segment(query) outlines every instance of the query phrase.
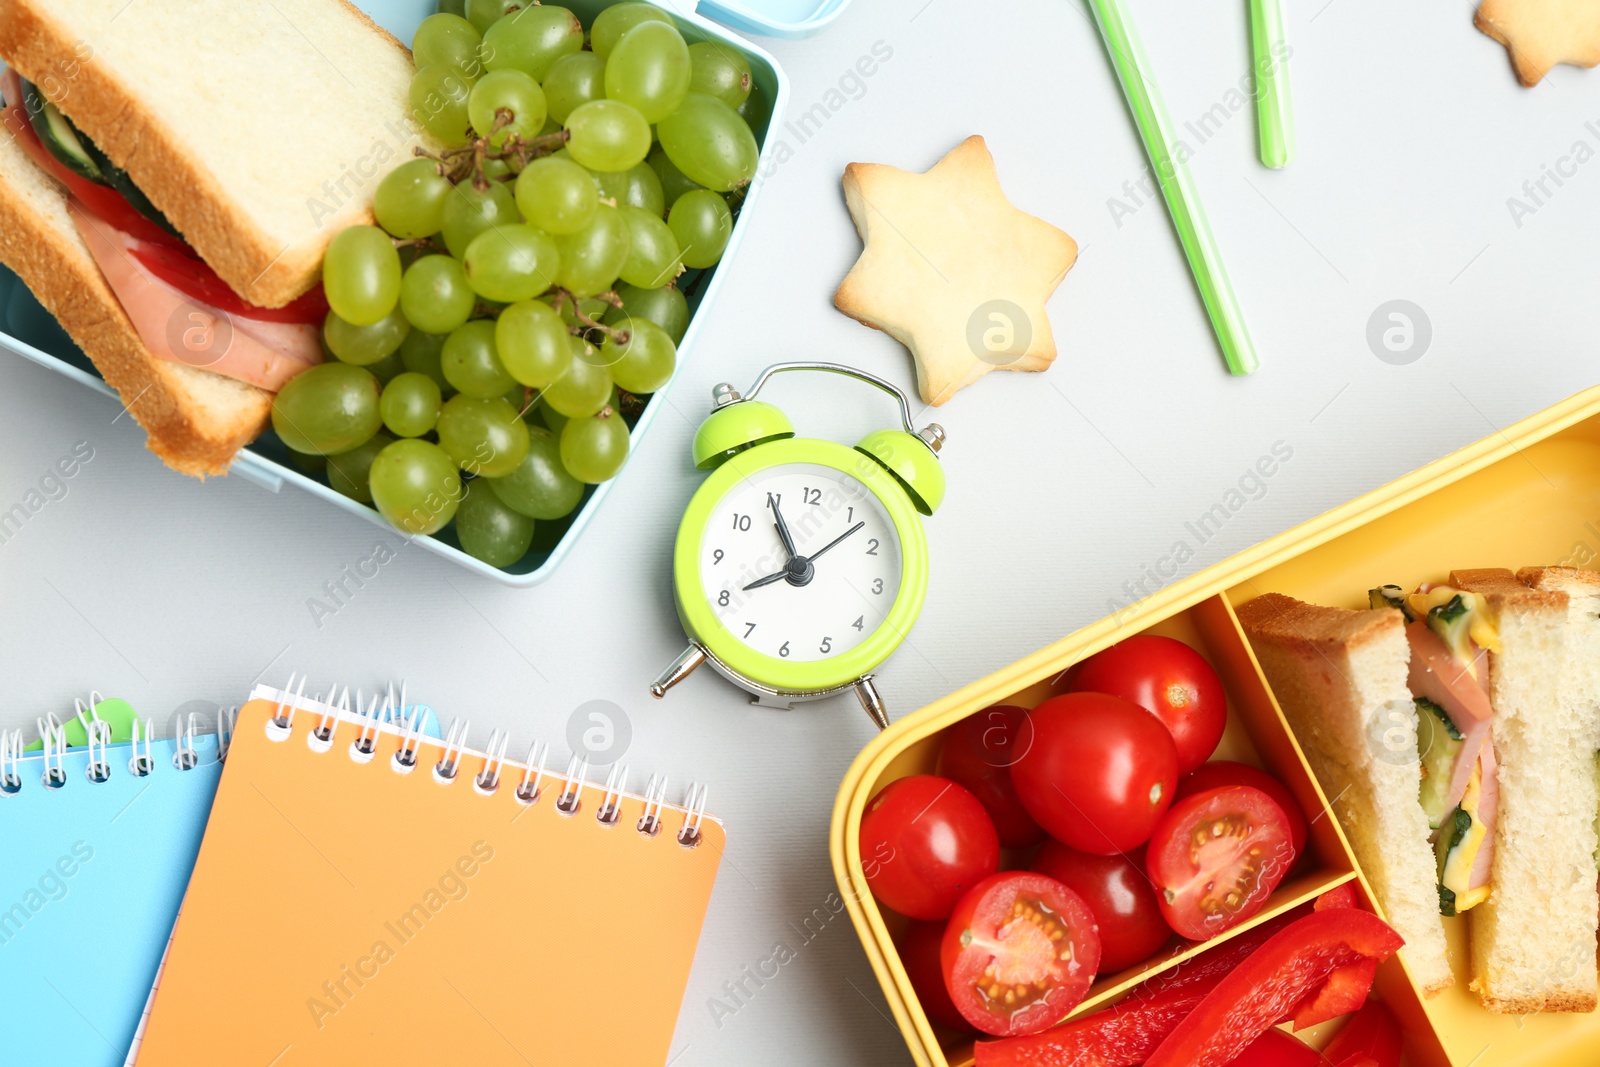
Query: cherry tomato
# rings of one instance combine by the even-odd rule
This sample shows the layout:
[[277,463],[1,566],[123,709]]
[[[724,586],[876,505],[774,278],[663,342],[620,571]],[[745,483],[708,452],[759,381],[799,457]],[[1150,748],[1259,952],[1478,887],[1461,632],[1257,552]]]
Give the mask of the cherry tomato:
[[1068,677],[1068,690],[1106,693],[1127,699],[1158,716],[1171,733],[1177,749],[1180,773],[1187,773],[1204,763],[1215,750],[1226,725],[1227,707],[1225,691],[1215,671],[1199,653],[1182,641],[1159,635],[1135,635],[1078,663]]
[[1032,745],[1032,731],[1024,708],[1005,705],[995,705],[968,717],[945,732],[938,759],[937,773],[960,783],[975,795],[993,820],[1001,845],[1008,848],[1029,847],[1044,839],[1045,833],[1023,807],[1011,779],[1011,764]]
[[1171,736],[1160,722],[1139,706],[1119,697],[1083,692],[1049,698],[1029,713],[1035,741],[1011,768],[1013,782],[1025,807],[1050,835],[1078,850],[1104,855],[1130,851],[1145,842],[1170,805],[1177,777],[1177,755]]
[[1263,791],[1247,786],[1225,786],[1191,796],[1173,805],[1152,836],[1147,855],[1148,872],[1156,890],[1161,911],[1174,932],[1190,940],[1204,941],[1252,917],[1266,902],[1294,861],[1286,816],[1274,800]]
[[1127,855],[1099,856],[1079,851],[1052,840],[1045,843],[1032,863],[1031,869],[1056,879],[1080,895],[1096,918],[1101,944],[1100,970],[1105,974],[1119,971],[1147,960],[1171,938],[1172,933],[1160,910],[1157,898],[1146,871],[1143,849]]
[[1267,772],[1248,764],[1232,761],[1212,761],[1179,778],[1173,803],[1197,793],[1226,785],[1244,785],[1254,787],[1268,794],[1280,807],[1288,820],[1292,846],[1297,857],[1303,855],[1308,829],[1306,819],[1294,797],[1280,781]]
[[964,893],[999,868],[999,843],[991,820],[977,799],[958,783],[932,775],[917,775],[893,781],[869,801],[860,825],[860,851],[868,884],[879,903],[910,918],[930,920],[947,918]]
[[910,923],[896,940],[899,956],[918,1001],[931,1021],[942,1026],[964,1032],[970,1031],[971,1027],[956,1008],[946,987],[941,964],[941,945],[948,923],[941,921],[915,921]]
[[1056,1023],[1085,997],[1100,965],[1100,943],[1091,910],[1075,892],[1050,877],[1031,872],[1005,872],[986,878],[962,898],[950,920],[942,942],[941,961],[947,988],[958,1010],[972,1026],[990,1035],[1007,1036],[1035,1033]]

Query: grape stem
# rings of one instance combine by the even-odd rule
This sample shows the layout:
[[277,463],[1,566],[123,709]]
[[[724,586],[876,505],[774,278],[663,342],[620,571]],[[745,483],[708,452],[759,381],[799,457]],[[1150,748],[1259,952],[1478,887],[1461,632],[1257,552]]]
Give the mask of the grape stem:
[[[477,138],[461,146],[444,149],[437,156],[420,147],[414,149],[415,155],[435,160],[439,166],[439,173],[456,184],[469,179],[478,193],[487,191],[492,180],[512,181],[533,160],[560,150],[571,136],[565,129],[527,139],[515,134],[508,134],[498,148],[492,145],[493,138],[512,120],[512,112],[502,107],[496,113],[496,118],[489,135]],[[486,163],[497,160],[507,164],[510,173],[491,179],[486,172]]]
[[[617,344],[627,344],[631,338],[630,331],[607,325],[593,318],[584,311],[578,298],[567,288],[557,287],[551,290],[554,309],[559,313],[566,302],[572,305],[573,315],[581,325],[568,327],[569,332],[577,336],[582,336],[590,330],[597,330]],[[619,309],[623,308],[623,301],[614,290],[594,295],[599,300]]]
[[432,236],[413,239],[398,239],[393,242],[396,248],[413,247],[426,252],[441,253],[445,251],[438,243],[433,240]]

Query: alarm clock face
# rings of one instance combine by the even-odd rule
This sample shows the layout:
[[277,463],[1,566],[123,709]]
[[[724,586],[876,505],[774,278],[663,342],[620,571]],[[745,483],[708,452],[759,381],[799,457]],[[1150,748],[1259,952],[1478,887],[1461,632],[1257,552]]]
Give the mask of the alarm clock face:
[[[894,522],[876,494],[854,476],[823,464],[789,463],[758,469],[735,482],[713,509],[700,546],[702,589],[714,615],[737,640],[763,655],[799,662],[821,661],[849,652],[877,630],[901,593],[902,550]],[[780,532],[780,519],[793,542],[793,557]]]

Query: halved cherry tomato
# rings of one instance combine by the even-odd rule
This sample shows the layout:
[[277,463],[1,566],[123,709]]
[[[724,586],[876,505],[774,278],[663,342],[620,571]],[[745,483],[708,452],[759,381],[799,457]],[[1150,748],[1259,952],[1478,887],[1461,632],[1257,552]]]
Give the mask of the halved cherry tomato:
[[1384,921],[1363,910],[1336,908],[1313,913],[1288,925],[1221,980],[1145,1061],[1145,1067],[1223,1067],[1315,990],[1336,969],[1364,958],[1385,960],[1401,947],[1404,941]]
[[1295,859],[1283,810],[1266,793],[1248,786],[1227,786],[1191,796],[1175,804],[1158,826],[1148,848],[1148,872],[1156,889],[1162,913],[1175,933],[1201,942],[1246,920],[1258,912],[1285,875]]
[[1170,940],[1172,932],[1161,913],[1155,893],[1145,869],[1145,858],[1142,848],[1126,855],[1100,856],[1076,850],[1050,839],[1042,846],[1030,869],[1056,879],[1081,896],[1096,918],[1101,944],[1100,972],[1112,973],[1145,961]]
[[972,715],[948,729],[941,744],[936,773],[960,783],[975,795],[992,817],[1001,845],[1008,848],[1028,847],[1044,839],[1046,833],[1029,814],[1018,797],[1011,776],[1011,765],[1032,746],[1033,734],[1026,709],[1005,705],[996,705]]
[[941,1026],[965,1032],[972,1028],[956,1008],[945,985],[941,961],[941,946],[947,923],[940,921],[912,921],[895,941],[901,961],[918,1001],[931,1021]]
[[1006,1036],[1035,1033],[1057,1022],[1084,998],[1100,965],[1100,944],[1091,910],[1075,892],[1050,877],[1030,872],[1004,872],[979,882],[957,905],[944,936],[940,958],[947,988],[958,1010],[973,1027],[990,1034]]
[[1234,761],[1211,761],[1180,777],[1176,788],[1174,803],[1196,793],[1227,785],[1245,785],[1259,789],[1276,800],[1288,820],[1292,845],[1297,856],[1303,856],[1308,829],[1306,819],[1298,803],[1283,783],[1267,772],[1251,765]]
[[1364,1056],[1372,1061],[1376,1067],[1399,1067],[1403,1046],[1400,1024],[1391,1011],[1381,1002],[1370,999],[1338,1032],[1324,1050],[1324,1054],[1331,1064],[1342,1065],[1351,1057]]
[[1177,778],[1177,754],[1169,731],[1148,712],[1123,698],[1095,693],[1073,693],[1046,700],[1028,713],[1035,741],[1010,769],[1017,792],[1028,812],[1055,838],[1082,851],[1105,855],[1130,851],[1145,842],[1170,805]]
[[1226,727],[1227,707],[1225,690],[1217,674],[1201,654],[1182,641],[1159,635],[1136,635],[1095,654],[1073,668],[1067,678],[1068,692],[1098,692],[1123,697],[1156,715],[1171,733],[1177,750],[1180,775],[1203,764],[1215,750]]
[[861,821],[859,844],[866,881],[881,904],[911,918],[929,920],[946,918],[966,892],[999,868],[999,844],[991,819],[976,798],[958,783],[932,775],[917,775],[893,781],[870,800]]
[[329,307],[320,283],[285,307],[273,309],[259,307],[245,301],[203,261],[184,248],[146,242],[133,246],[132,255],[155,275],[193,299],[238,317],[275,322],[322,325],[327,318]]
[[1325,1062],[1322,1054],[1310,1046],[1281,1030],[1274,1028],[1266,1031],[1228,1064],[1228,1067],[1319,1067]]

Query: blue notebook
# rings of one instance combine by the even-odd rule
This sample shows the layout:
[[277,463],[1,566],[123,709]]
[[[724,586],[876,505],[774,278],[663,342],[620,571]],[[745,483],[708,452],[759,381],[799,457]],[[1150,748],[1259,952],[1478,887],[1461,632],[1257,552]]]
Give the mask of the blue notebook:
[[[134,746],[126,743],[33,754],[0,762],[0,955],[0,966],[8,977],[0,997],[0,1025],[8,1063],[124,1067],[185,891],[222,770],[216,736],[195,735],[137,745],[142,774],[134,773]],[[47,773],[59,786],[45,785]]]

